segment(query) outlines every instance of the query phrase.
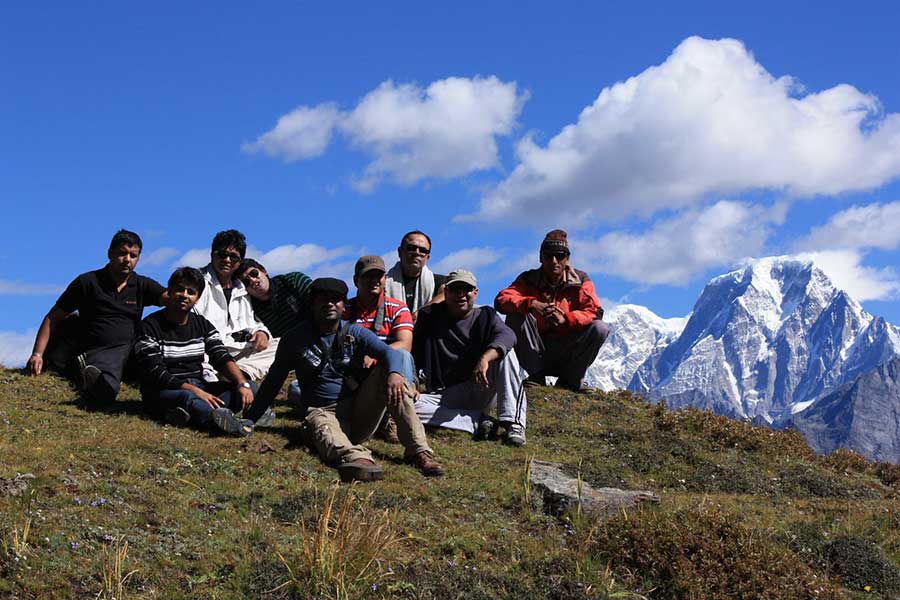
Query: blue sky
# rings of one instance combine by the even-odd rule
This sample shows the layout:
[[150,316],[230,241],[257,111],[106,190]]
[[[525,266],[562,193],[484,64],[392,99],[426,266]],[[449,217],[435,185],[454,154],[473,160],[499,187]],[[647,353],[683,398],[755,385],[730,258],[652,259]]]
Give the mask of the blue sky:
[[103,265],[109,237],[120,227],[137,230],[146,244],[139,271],[164,281],[174,265],[204,262],[215,231],[237,227],[273,271],[294,270],[347,277],[360,253],[391,254],[404,230],[423,228],[434,239],[432,262],[445,269],[467,265],[479,275],[482,301],[487,301],[521,269],[536,262],[538,242],[549,228],[566,227],[574,246],[573,264],[590,272],[602,298],[644,304],[665,318],[688,313],[706,281],[748,257],[809,252],[871,312],[900,324],[900,276],[896,271],[900,231],[900,51],[896,38],[900,12],[893,4],[759,3],[737,9],[713,2],[678,4],[587,2],[454,3],[441,7],[405,2],[316,8],[307,3],[69,3],[11,3],[0,18],[0,190],[8,226],[0,244],[0,362],[16,363],[28,355],[34,330],[60,290],[77,274]]

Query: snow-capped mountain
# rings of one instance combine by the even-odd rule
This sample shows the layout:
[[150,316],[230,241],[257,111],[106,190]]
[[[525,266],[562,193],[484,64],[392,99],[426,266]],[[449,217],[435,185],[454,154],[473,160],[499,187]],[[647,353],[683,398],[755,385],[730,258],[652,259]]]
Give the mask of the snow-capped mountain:
[[663,349],[655,362],[645,361],[637,370],[628,387],[652,398],[665,398],[671,406],[693,405],[736,417],[761,417],[770,422],[779,422],[807,407],[824,393],[850,381],[900,352],[900,330],[863,310],[859,304],[833,285],[829,278],[811,262],[781,256],[758,260],[740,269],[715,278],[706,285],[681,336]]
[[679,336],[689,317],[665,319],[661,318],[645,307],[631,304],[619,304],[606,312],[605,319],[610,325],[610,335],[585,377],[585,384],[607,391],[627,387],[637,369],[654,354],[658,354],[666,346]]
[[[613,332],[588,374],[588,382],[606,389],[624,386],[653,400],[665,399],[670,407],[695,406],[733,417],[764,421],[775,425],[792,423],[792,416],[810,409],[820,399],[847,385],[900,355],[900,329],[872,315],[835,285],[813,262],[789,257],[771,257],[753,261],[742,268],[712,279],[705,287],[679,334],[676,320],[664,320],[643,307],[618,306],[609,319]],[[856,406],[874,406],[878,403],[864,403],[855,397]]]

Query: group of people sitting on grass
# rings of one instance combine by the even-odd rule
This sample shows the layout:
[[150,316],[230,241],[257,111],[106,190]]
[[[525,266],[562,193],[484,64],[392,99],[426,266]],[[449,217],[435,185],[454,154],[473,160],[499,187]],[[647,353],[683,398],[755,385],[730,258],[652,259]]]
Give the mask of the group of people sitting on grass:
[[[525,445],[526,407],[525,382],[546,383],[545,376],[557,376],[556,385],[580,392],[584,375],[609,333],[590,277],[569,265],[570,250],[564,230],[549,231],[540,247],[540,267],[522,273],[495,297],[494,308],[475,305],[479,287],[474,273],[461,269],[437,275],[426,266],[432,250],[430,238],[419,230],[403,235],[398,249],[399,261],[389,270],[380,256],[360,256],[352,273],[357,296],[350,298],[347,283],[335,277],[312,279],[300,271],[270,276],[263,264],[245,257],[246,237],[235,229],[219,232],[212,241],[210,263],[203,268],[181,267],[172,272],[166,287],[134,272],[143,248],[139,235],[120,229],[109,244],[107,265],[73,280],[42,321],[26,369],[35,376],[49,368],[74,378],[88,399],[114,401],[123,378],[137,380],[147,409],[175,425],[205,427],[243,437],[274,423],[273,403],[292,370],[297,378],[288,386],[288,399],[302,411],[302,436],[326,463],[336,466],[343,481],[381,479],[382,471],[363,444],[374,435],[404,446],[404,459],[429,477],[445,473],[428,443],[425,426],[468,431],[478,440],[499,439],[513,446]],[[145,306],[164,307],[141,320]]]

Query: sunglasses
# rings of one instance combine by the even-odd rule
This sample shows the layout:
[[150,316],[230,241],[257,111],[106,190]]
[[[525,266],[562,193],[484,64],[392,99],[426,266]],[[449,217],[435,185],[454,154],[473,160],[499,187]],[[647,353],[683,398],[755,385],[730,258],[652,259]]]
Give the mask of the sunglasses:
[[233,262],[240,262],[242,259],[240,255],[236,253],[223,250],[218,250],[213,253],[216,257],[222,260],[230,259]]
[[569,254],[564,252],[546,252],[548,253],[543,253],[543,257],[547,259],[554,258],[559,262],[560,262],[568,258]]
[[260,276],[260,271],[254,268],[253,268],[244,272],[241,278],[243,279],[250,278],[255,279]]
[[420,246],[412,244],[406,244],[403,249],[408,252],[414,252],[418,254],[426,256],[430,254],[430,249]]

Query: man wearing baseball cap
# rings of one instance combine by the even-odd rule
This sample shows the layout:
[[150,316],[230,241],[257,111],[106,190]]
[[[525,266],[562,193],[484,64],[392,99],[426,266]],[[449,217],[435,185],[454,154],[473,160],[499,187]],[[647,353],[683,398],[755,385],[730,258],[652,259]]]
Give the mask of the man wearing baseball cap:
[[588,368],[592,364],[609,333],[608,325],[601,320],[603,313],[592,282],[587,273],[573,268],[569,263],[570,252],[565,231],[558,229],[546,234],[540,249],[540,267],[521,273],[511,285],[499,292],[494,302],[496,309],[507,316],[506,323],[517,333],[516,351],[523,366],[529,374],[529,380],[544,385],[546,375],[558,375],[557,386],[576,391],[582,391],[582,380]]
[[[472,432],[478,440],[501,436],[508,445],[525,445],[526,407],[527,403],[514,347],[516,343],[515,335],[491,307],[474,305],[478,290],[475,274],[459,268],[449,273],[445,286],[445,301],[421,309],[414,331],[413,355],[420,372],[420,383],[425,389],[416,402],[416,412],[425,424]],[[487,413],[492,407],[496,407],[497,421],[493,420]],[[505,436],[497,435],[504,429]]]
[[[320,278],[313,281],[310,291],[312,318],[293,329],[281,339],[275,359],[252,404],[245,412],[246,417],[255,421],[268,409],[291,370],[295,371],[300,386],[304,415],[303,437],[316,449],[323,460],[337,466],[342,481],[371,481],[383,478],[382,468],[373,461],[371,452],[361,444],[371,437],[387,409],[397,424],[399,438],[405,449],[405,460],[413,464],[426,476],[442,475],[444,471],[428,445],[423,425],[415,413],[411,356],[406,352],[392,348],[367,329],[356,323],[342,322],[348,290],[344,281],[332,278]],[[367,376],[363,376],[363,360],[365,356],[373,357],[379,363]]]

